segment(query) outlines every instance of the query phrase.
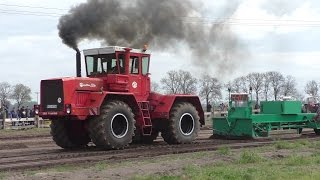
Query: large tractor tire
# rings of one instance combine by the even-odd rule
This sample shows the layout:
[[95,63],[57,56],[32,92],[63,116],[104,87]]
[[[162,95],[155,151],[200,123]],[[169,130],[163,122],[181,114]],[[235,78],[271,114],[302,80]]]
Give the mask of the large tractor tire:
[[94,118],[89,121],[89,134],[92,141],[97,147],[105,149],[119,149],[123,148],[127,146],[131,143],[135,128],[135,124],[134,115],[130,107],[125,103],[121,101],[114,100],[107,103],[101,107],[100,115]]
[[185,102],[181,102],[183,103],[178,103],[174,106],[170,112],[170,116],[167,128],[163,130],[162,129],[161,135],[165,141],[169,144],[180,144],[191,143],[197,136],[200,128],[200,124],[199,120],[200,118],[196,109],[192,104]]
[[51,132],[50,132],[53,138],[57,145],[65,149],[71,149],[85,147],[90,141],[90,139],[84,123],[83,121],[67,121],[63,119],[54,119],[56,120],[52,120],[50,127],[51,127]]

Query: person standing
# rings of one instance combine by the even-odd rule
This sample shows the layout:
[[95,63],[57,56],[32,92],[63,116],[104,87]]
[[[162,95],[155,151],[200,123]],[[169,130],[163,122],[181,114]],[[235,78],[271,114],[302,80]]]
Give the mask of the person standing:
[[26,119],[27,121],[30,116],[30,110],[27,105],[25,111],[26,115]]
[[15,107],[13,107],[10,112],[10,119],[13,120],[11,119],[16,117],[15,112]]
[[210,101],[209,101],[207,105],[207,112],[211,112],[212,107]]

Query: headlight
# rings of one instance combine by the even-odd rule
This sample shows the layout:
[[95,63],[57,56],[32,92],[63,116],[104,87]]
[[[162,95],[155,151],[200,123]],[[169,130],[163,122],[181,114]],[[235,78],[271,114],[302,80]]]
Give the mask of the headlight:
[[35,115],[39,115],[40,107],[39,105],[34,105],[34,111]]
[[71,114],[71,104],[66,104],[65,106],[65,110],[67,114]]

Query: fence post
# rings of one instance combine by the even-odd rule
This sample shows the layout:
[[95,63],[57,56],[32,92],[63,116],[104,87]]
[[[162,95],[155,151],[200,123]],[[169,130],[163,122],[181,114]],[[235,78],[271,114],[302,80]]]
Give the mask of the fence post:
[[37,115],[35,115],[35,119],[37,126],[37,128],[40,128],[39,116]]
[[2,129],[5,129],[5,124],[6,114],[6,110],[5,112],[4,108],[2,108],[2,119],[3,117],[2,125]]

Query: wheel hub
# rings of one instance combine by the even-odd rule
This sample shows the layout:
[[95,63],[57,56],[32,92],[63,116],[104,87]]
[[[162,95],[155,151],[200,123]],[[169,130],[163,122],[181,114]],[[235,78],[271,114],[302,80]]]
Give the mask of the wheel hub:
[[195,124],[193,116],[189,113],[186,113],[182,115],[179,121],[179,125],[181,133],[186,136],[188,136],[192,134],[194,130],[194,126]]
[[114,115],[111,121],[111,131],[114,137],[118,138],[118,139],[122,138],[126,136],[128,132],[129,125],[127,117],[123,114],[121,113],[117,113],[119,114]]

